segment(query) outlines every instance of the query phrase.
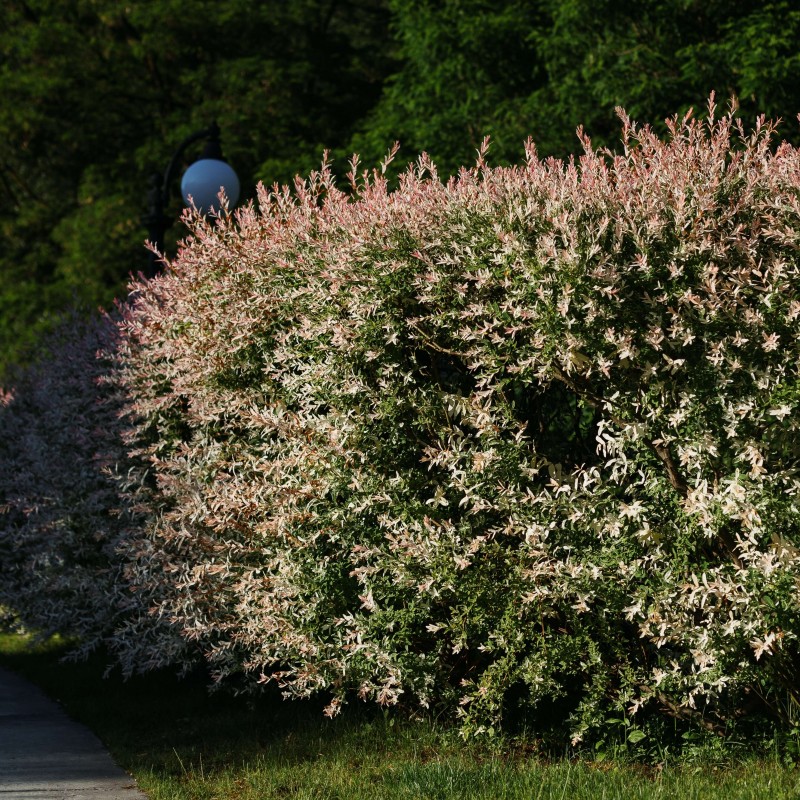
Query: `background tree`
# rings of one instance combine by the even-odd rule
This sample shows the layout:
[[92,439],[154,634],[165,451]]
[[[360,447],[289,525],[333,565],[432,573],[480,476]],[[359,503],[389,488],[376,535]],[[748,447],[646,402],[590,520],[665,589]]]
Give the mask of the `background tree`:
[[[9,363],[25,359],[25,353],[67,306],[107,304],[123,291],[127,275],[146,263],[140,221],[149,172],[163,167],[180,139],[217,118],[222,129],[225,153],[238,170],[246,199],[258,180],[285,182],[318,166],[323,149],[333,150],[339,171],[349,153],[360,152],[364,165],[377,163],[396,139],[404,145],[396,169],[426,149],[445,175],[472,161],[483,135],[491,135],[493,163],[518,162],[525,138],[532,136],[541,155],[566,156],[578,147],[574,129],[582,124],[597,145],[616,147],[619,133],[614,108],[620,105],[663,132],[662,120],[691,106],[702,108],[713,89],[721,101],[736,94],[746,120],[761,112],[784,119],[782,135],[797,142],[796,115],[800,108],[799,8],[787,0],[640,0],[295,0],[291,3],[198,0],[190,10],[176,0],[73,0],[8,0],[0,6],[0,237],[0,379]],[[176,224],[170,232],[169,251],[182,230]]]
[[393,136],[403,143],[401,154],[410,158],[425,149],[443,170],[452,171],[474,159],[475,150],[485,134],[492,136],[492,162],[506,163],[520,161],[523,141],[532,135],[540,154],[564,157],[576,151],[575,129],[582,124],[597,145],[616,147],[619,139],[615,107],[623,106],[636,118],[649,120],[663,133],[663,119],[690,107],[703,108],[712,89],[722,99],[737,95],[745,119],[760,113],[787,121],[782,134],[796,141],[795,115],[800,111],[800,61],[795,44],[800,33],[800,10],[788,2],[668,0],[621,2],[617,0],[390,0],[393,29],[399,46],[400,68],[389,79],[382,97],[353,142],[367,161],[379,157]]
[[375,102],[392,61],[384,0],[299,0],[287,4],[197,1],[190,9],[175,0],[134,0],[123,5],[112,0],[11,0],[0,7],[0,178],[3,188],[0,228],[4,245],[0,254],[0,376],[7,365],[19,360],[66,306],[107,304],[124,289],[127,276],[143,266],[145,232],[140,223],[150,171],[163,169],[176,144],[186,135],[217,118],[222,129],[226,156],[236,165],[246,197],[259,181],[287,181],[318,164],[323,148],[341,146],[349,139],[353,126]]

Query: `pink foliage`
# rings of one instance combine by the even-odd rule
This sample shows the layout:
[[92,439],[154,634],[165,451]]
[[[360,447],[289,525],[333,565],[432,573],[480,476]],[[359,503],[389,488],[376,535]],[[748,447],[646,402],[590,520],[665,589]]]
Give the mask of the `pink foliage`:
[[[118,407],[125,458],[115,469],[120,505],[136,524],[100,535],[115,571],[107,592],[128,604],[108,638],[126,672],[205,657],[218,681],[278,682],[289,696],[332,691],[331,715],[353,694],[385,704],[442,705],[460,718],[465,734],[486,732],[504,721],[511,687],[524,687],[528,713],[562,698],[569,737],[577,743],[613,709],[625,712],[646,708],[720,727],[737,714],[748,692],[797,691],[792,671],[800,645],[798,489],[800,155],[761,120],[747,136],[730,113],[717,121],[712,103],[706,121],[673,120],[665,143],[624,116],[622,153],[595,152],[580,132],[585,154],[567,163],[539,160],[531,142],[523,165],[490,169],[483,146],[476,166],[443,183],[425,155],[390,189],[382,170],[360,173],[353,159],[349,191],[340,190],[328,165],[290,189],[258,187],[258,203],[213,221],[189,218],[193,233],[163,275],[134,285],[106,359],[104,390]],[[17,439],[32,424],[17,411],[17,393],[2,403],[19,417]],[[14,500],[15,515],[38,504],[31,489]],[[11,591],[7,603],[26,608],[31,597]],[[37,532],[32,559],[50,557]],[[782,703],[764,700],[778,716],[789,713]],[[25,449],[46,451],[40,438]]]
[[119,504],[113,473],[125,453],[113,434],[118,427],[114,408],[106,403],[97,381],[109,365],[98,359],[97,352],[113,345],[117,332],[112,320],[102,318],[87,324],[72,318],[47,341],[42,361],[20,374],[13,391],[3,391],[0,409],[0,459],[0,523],[2,527],[0,567],[0,603],[16,612],[17,622],[45,636],[58,632],[79,639],[78,654],[88,652],[110,634],[119,615],[123,592],[115,549],[130,523]]

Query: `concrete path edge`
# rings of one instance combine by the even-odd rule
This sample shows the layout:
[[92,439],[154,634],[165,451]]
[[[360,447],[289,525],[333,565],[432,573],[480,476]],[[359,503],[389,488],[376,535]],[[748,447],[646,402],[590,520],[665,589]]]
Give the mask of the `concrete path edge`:
[[146,800],[146,796],[137,786],[133,778],[115,763],[98,738],[87,728],[71,719],[57,703],[50,699],[37,687],[11,671],[0,667],[0,800],[139,800]]

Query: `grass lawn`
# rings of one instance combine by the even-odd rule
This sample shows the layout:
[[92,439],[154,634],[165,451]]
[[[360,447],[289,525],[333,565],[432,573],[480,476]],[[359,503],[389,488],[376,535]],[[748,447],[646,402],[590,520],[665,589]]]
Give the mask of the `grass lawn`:
[[203,678],[178,679],[165,673],[124,681],[115,676],[102,680],[105,663],[101,657],[82,664],[59,663],[64,648],[55,642],[29,652],[22,637],[0,633],[0,662],[35,682],[64,704],[69,713],[92,728],[153,800],[211,799],[218,800],[454,800],[525,800],[553,798],[560,800],[723,798],[727,800],[800,797],[800,770],[775,763],[753,760],[722,764],[705,763],[649,768],[617,762],[545,762],[521,748],[504,751],[465,745],[452,733],[428,723],[394,722],[375,709],[354,708],[331,722],[322,716],[323,703],[283,702],[277,694],[251,699],[220,694],[208,695]]

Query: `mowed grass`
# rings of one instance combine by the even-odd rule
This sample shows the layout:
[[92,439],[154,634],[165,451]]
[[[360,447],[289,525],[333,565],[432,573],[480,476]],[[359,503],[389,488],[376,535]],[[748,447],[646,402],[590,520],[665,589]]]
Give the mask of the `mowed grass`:
[[764,760],[651,767],[619,762],[547,761],[521,746],[503,748],[463,744],[454,732],[431,723],[402,722],[368,707],[356,706],[333,721],[322,716],[323,702],[284,702],[276,692],[253,698],[207,693],[207,682],[201,675],[180,679],[165,672],[124,681],[115,673],[103,680],[106,663],[101,656],[82,664],[61,663],[64,646],[55,641],[30,650],[23,637],[0,633],[0,662],[40,685],[75,717],[95,731],[122,766],[132,773],[151,800],[384,800],[531,800],[535,798],[565,800],[723,798],[727,800],[800,797],[800,770]]

